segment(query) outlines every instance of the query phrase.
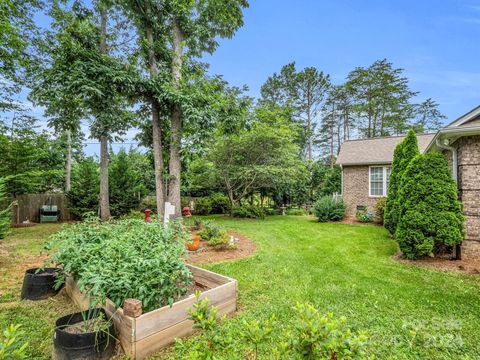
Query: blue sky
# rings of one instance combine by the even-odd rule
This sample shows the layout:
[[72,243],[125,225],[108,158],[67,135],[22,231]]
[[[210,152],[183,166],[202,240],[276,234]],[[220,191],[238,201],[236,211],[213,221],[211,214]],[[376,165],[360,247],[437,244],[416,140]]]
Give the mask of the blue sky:
[[[233,85],[247,85],[252,96],[258,96],[260,87],[267,77],[287,63],[295,60],[298,68],[313,66],[331,75],[334,84],[343,82],[349,71],[358,66],[368,66],[376,60],[386,58],[397,67],[404,68],[412,89],[420,92],[419,100],[431,97],[439,103],[441,111],[447,116],[449,122],[480,104],[480,1],[468,0],[382,0],[250,0],[250,6],[245,12],[245,24],[232,39],[220,40],[220,46],[213,55],[205,56],[204,60],[211,64],[210,73],[220,74]],[[86,153],[97,152],[97,146],[89,145]]]

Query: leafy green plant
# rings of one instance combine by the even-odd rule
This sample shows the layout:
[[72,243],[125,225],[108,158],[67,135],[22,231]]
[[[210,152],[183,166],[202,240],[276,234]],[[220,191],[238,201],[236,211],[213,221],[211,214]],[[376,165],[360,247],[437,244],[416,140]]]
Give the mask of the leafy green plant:
[[244,330],[240,332],[240,335],[243,340],[254,348],[254,359],[258,359],[259,351],[259,346],[269,340],[272,335],[274,331],[275,323],[275,315],[272,315],[268,320],[263,323],[255,319],[248,322],[245,319],[243,322],[243,326]]
[[194,329],[203,330],[203,335],[199,341],[190,349],[188,356],[189,359],[215,359],[214,355],[215,351],[227,351],[231,348],[233,341],[232,336],[226,332],[225,325],[226,316],[225,315],[218,319],[218,312],[217,308],[213,306],[209,306],[209,302],[208,298],[200,299],[201,293],[197,291],[195,294],[197,300],[192,309],[189,309],[189,316],[188,318],[194,322]]
[[81,290],[87,292],[100,303],[107,297],[120,307],[126,298],[140,299],[146,312],[167,304],[171,304],[180,296],[184,295],[191,280],[191,275],[182,258],[184,254],[184,243],[189,240],[189,235],[184,226],[176,222],[171,222],[168,227],[156,222],[148,224],[141,220],[126,220],[110,223],[101,223],[95,219],[89,219],[85,222],[64,227],[62,231],[52,236],[51,240],[58,244],[60,250],[52,256],[52,261],[62,266],[62,276],[57,276],[57,283],[60,284],[64,276],[69,274],[75,277]]
[[233,208],[232,212],[232,216],[238,218],[264,219],[265,217],[265,213],[264,208],[253,205],[243,205]]
[[462,211],[462,205],[458,200],[457,187],[450,171],[446,157],[440,153],[428,153],[424,155],[419,155],[412,160],[403,175],[400,183],[398,204],[401,204],[399,220],[395,236],[404,255],[411,260],[428,255],[433,255],[437,244],[441,244],[448,247],[452,247],[462,242],[464,229],[464,217]]
[[11,324],[5,329],[3,331],[0,338],[0,360],[12,360],[27,359],[26,351],[28,346],[28,342],[23,342],[19,339],[24,336],[24,332],[19,330],[20,325],[15,325]]
[[11,224],[11,208],[12,206],[7,197],[6,188],[4,180],[0,178],[0,240],[5,238],[9,231]]
[[386,203],[387,199],[386,197],[382,197],[381,199],[380,197],[374,207],[375,211],[375,221],[380,224],[383,225],[384,223],[384,216]]
[[121,220],[129,219],[133,219],[144,220],[145,218],[145,214],[142,212],[138,210],[131,210],[129,213],[125,214],[120,217]]
[[345,210],[346,208],[343,199],[331,196],[323,196],[314,204],[313,211],[314,215],[317,217],[319,222],[336,221],[342,220],[345,215]]
[[368,222],[373,222],[374,217],[372,213],[366,210],[360,210],[356,212],[356,218],[359,222],[370,223]]
[[299,359],[365,359],[365,350],[368,340],[366,333],[362,332],[356,333],[348,328],[345,316],[337,320],[332,313],[323,315],[310,304],[298,304],[294,307],[295,313],[295,323],[293,328],[286,337],[285,344],[288,344],[281,350],[288,358]]
[[204,221],[202,230],[197,233],[201,238],[203,240],[208,242],[208,245],[218,250],[226,249],[227,248],[231,248],[229,241],[229,236],[228,232],[221,227],[216,224],[212,221]]
[[[213,306],[209,306],[208,299],[200,300],[197,293],[197,301],[190,312],[190,319],[194,321],[194,328],[202,330],[203,334],[192,343],[188,344],[187,359],[216,359],[216,353],[220,353],[226,358],[240,358],[259,359],[260,349],[271,343],[276,344],[271,351],[269,358],[276,359],[341,359],[350,360],[367,358],[367,347],[369,339],[365,332],[356,332],[349,328],[344,317],[338,319],[331,313],[323,315],[314,307],[309,304],[298,304],[293,308],[295,315],[292,323],[280,325],[276,323],[275,313],[263,322],[255,319],[249,321],[244,320],[240,329],[236,327],[227,328],[224,317],[217,319],[217,309]],[[248,355],[239,353],[239,349],[253,348],[253,356],[249,351]],[[180,340],[177,345],[187,347]]]

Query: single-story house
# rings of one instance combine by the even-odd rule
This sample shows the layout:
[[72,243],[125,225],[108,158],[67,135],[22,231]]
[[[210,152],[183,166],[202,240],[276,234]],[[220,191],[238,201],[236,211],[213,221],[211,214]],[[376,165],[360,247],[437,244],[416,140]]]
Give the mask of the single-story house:
[[[435,150],[443,151],[447,156],[452,169],[452,174],[458,185],[459,193],[459,199],[463,202],[465,219],[465,239],[462,245],[463,258],[480,259],[480,105],[451,123],[434,134],[418,134],[418,142],[419,148],[422,153]],[[342,144],[336,162],[342,169],[342,195],[347,207],[347,217],[355,217],[357,210],[362,209],[374,212],[374,207],[379,198],[387,196],[388,184],[394,149],[403,140],[404,136],[394,136],[369,139],[347,141]]]

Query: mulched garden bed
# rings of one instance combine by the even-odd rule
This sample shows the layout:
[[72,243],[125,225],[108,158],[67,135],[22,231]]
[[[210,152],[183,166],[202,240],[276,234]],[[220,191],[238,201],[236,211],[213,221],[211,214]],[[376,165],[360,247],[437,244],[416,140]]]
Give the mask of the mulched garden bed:
[[403,263],[416,266],[435,269],[435,270],[457,272],[461,273],[476,274],[480,274],[480,260],[475,260],[469,259],[463,260],[452,260],[445,258],[427,258],[416,260],[410,260],[403,258],[401,254],[395,255],[395,259]]
[[237,259],[249,256],[257,249],[255,243],[246,237],[237,233],[229,232],[229,234],[233,236],[239,240],[235,243],[236,247],[235,249],[220,250],[216,250],[210,247],[204,242],[202,242],[203,250],[194,254],[188,254],[187,262],[191,264],[196,264],[215,263],[224,261]]

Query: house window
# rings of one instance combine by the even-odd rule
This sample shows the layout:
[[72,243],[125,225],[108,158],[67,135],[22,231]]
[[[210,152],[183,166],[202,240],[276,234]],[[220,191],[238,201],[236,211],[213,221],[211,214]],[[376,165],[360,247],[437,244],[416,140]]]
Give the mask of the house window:
[[390,167],[382,166],[373,166],[369,168],[369,196],[376,197],[381,197],[387,195],[388,188],[391,169]]

